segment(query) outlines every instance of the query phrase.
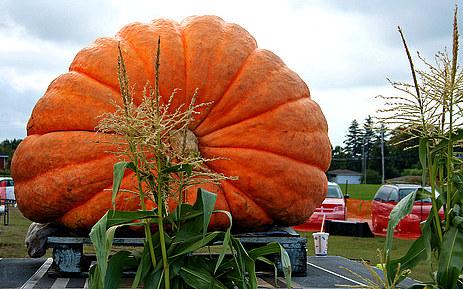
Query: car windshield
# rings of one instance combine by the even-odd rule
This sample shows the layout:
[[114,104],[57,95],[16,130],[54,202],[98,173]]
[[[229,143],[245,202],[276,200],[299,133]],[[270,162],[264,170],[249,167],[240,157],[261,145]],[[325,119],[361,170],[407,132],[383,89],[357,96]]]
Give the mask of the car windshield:
[[[399,200],[401,200],[406,196],[413,192],[414,191],[418,189],[416,188],[409,188],[405,189],[400,189],[399,192]],[[424,199],[420,200],[427,203],[432,203],[431,198],[426,198]],[[427,187],[425,187],[425,191],[426,190],[430,192],[430,189]],[[439,195],[439,194],[436,190],[436,199]],[[419,202],[421,201],[416,201]]]
[[401,200],[406,196],[413,192],[414,191],[418,189],[416,188],[409,188],[405,189],[400,189],[399,192],[399,200]]
[[335,185],[328,185],[328,192],[326,197],[331,198],[343,198],[342,193],[339,187]]

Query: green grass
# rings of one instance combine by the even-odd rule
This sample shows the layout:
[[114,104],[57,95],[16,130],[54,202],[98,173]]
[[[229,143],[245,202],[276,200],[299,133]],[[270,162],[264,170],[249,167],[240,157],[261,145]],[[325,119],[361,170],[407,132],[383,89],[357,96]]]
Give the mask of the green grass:
[[[29,258],[25,244],[25,238],[29,227],[32,222],[23,216],[19,209],[14,207],[10,207],[10,214],[9,225],[5,227],[3,220],[3,216],[0,217],[0,258]],[[95,253],[93,245],[89,244],[84,244],[84,254],[93,254]],[[129,249],[133,247],[126,246],[124,247],[119,246],[115,246],[111,252],[115,253],[119,249],[131,250]],[[44,257],[52,257],[52,249],[48,249]]]
[[25,246],[25,237],[29,226],[32,222],[25,218],[21,213],[18,208],[10,207],[10,212],[9,225],[7,226],[4,225],[4,216],[0,216],[0,258],[23,258],[28,257],[27,250]]
[[[335,255],[351,259],[361,259],[368,260],[372,266],[379,263],[377,248],[384,248],[385,237],[379,236],[372,238],[349,237],[343,236],[329,236],[329,255]],[[29,226],[32,222],[25,218],[17,208],[11,208],[10,213],[10,224],[7,226],[3,226],[3,216],[0,225],[0,230],[3,232],[0,236],[0,258],[28,258],[24,240]],[[394,239],[392,257],[400,257],[404,255],[414,240]],[[409,277],[422,281],[430,281],[425,264],[420,264],[412,273]],[[314,255],[312,233],[308,232],[299,232],[301,236],[308,239],[307,244],[309,255]],[[52,252],[49,248],[45,257],[51,257]],[[85,247],[83,251],[88,251]],[[92,247],[87,249],[91,251]]]
[[[384,249],[385,236],[376,236],[372,238],[353,237],[345,236],[329,236],[328,255],[345,257],[349,259],[360,260],[362,259],[369,262],[371,266],[375,266],[380,263],[379,254],[378,249]],[[403,256],[415,240],[394,239],[391,256],[393,258],[398,258]],[[424,282],[431,281],[431,278],[428,273],[426,264],[423,262],[416,267],[408,277]],[[297,232],[303,237],[307,238],[308,256],[315,256],[314,249],[312,232]],[[437,261],[433,264],[437,269]]]
[[[382,185],[372,184],[349,184],[347,187],[347,193],[350,197],[351,198],[365,200],[372,200],[377,191],[381,186]],[[340,186],[344,194],[346,194],[346,186],[347,185],[343,184],[338,185]]]

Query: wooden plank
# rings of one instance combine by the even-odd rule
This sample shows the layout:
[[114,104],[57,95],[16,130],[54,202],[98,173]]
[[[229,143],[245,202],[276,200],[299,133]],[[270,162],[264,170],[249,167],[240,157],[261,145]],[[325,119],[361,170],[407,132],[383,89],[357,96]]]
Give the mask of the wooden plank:
[[70,278],[57,278],[53,284],[50,289],[57,289],[66,288],[66,287],[70,280]]
[[22,289],[33,289],[34,287],[43,276],[44,276],[51,265],[53,260],[51,259],[53,258],[48,258],[43,264],[35,273],[21,288]]
[[[306,245],[307,239],[292,235],[276,235],[265,233],[249,233],[244,235],[238,235],[238,238],[246,249],[250,249],[270,243],[277,242],[286,250],[290,259],[292,268],[292,272],[294,276],[306,276],[307,262]],[[91,244],[90,238],[86,237],[48,237],[48,247],[53,249],[53,255],[54,261],[53,268],[55,268],[58,274],[65,273],[80,273],[88,269],[83,268],[86,263],[86,259],[83,253],[83,244]],[[143,238],[114,238],[113,244],[120,246],[144,246]],[[279,272],[283,272],[283,270],[280,258],[277,253],[275,257],[275,263]],[[264,264],[259,263],[258,267],[258,271],[269,271]],[[278,234],[284,234],[278,231]],[[270,268],[271,272],[274,269]]]

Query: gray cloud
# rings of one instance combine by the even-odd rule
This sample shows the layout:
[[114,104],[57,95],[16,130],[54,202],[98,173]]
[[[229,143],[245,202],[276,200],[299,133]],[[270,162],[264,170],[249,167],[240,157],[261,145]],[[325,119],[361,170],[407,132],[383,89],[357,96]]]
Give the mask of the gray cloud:
[[[372,0],[367,1],[355,0],[353,1],[320,1],[316,2],[327,10],[346,18],[357,24],[353,26],[334,26],[325,37],[337,39],[337,49],[333,51],[325,50],[324,58],[336,60],[317,71],[302,71],[310,79],[314,79],[313,85],[318,89],[383,85],[388,83],[386,78],[397,80],[408,80],[410,75],[408,62],[397,27],[400,26],[404,32],[408,46],[416,63],[420,62],[416,56],[417,50],[428,59],[432,59],[435,52],[442,51],[446,47],[451,50],[452,43],[453,17],[455,1],[406,1],[394,0],[390,1]],[[301,7],[314,5],[315,1],[291,1]],[[320,26],[330,25],[330,19],[320,23]],[[316,45],[324,45],[323,40]],[[459,54],[463,56],[463,51]]]
[[69,61],[69,58],[52,52],[46,50],[26,51],[19,51],[15,53],[7,55],[0,54],[0,62],[3,67],[14,67],[17,71],[26,72],[30,72],[31,70],[58,71],[63,69],[65,61]]
[[409,1],[393,0],[389,1],[375,0],[365,1],[357,0],[351,1],[324,1],[324,4],[340,12],[357,14],[361,17],[369,17],[371,26],[367,28],[373,32],[382,32],[377,35],[382,40],[384,44],[395,46],[398,38],[397,26],[401,27],[406,35],[407,40],[419,46],[426,45],[432,40],[448,37],[452,30],[454,8],[457,2],[451,1]]
[[194,2],[172,0],[161,4],[156,1],[83,0],[79,1],[41,0],[28,1],[0,0],[0,43],[0,101],[12,110],[5,115],[7,120],[0,119],[0,139],[17,137],[25,133],[23,127],[17,127],[17,123],[27,120],[34,104],[44,92],[51,80],[60,74],[66,72],[75,54],[98,37],[114,35],[123,25],[133,21],[146,21],[161,17],[172,18],[178,21],[191,14],[216,14],[226,21],[240,24],[255,37],[260,47],[272,50],[307,82],[315,98],[324,110],[331,128],[330,136],[335,144],[341,144],[350,121],[356,117],[361,123],[367,115],[375,113],[371,99],[383,92],[388,83],[386,78],[402,81],[409,81],[409,68],[397,28],[401,25],[413,55],[418,50],[428,59],[432,58],[435,52],[451,46],[453,8],[457,1],[413,0],[352,0],[348,1],[340,0],[258,0],[254,1],[238,0],[232,5],[226,5],[218,1],[199,0]]
[[1,91],[0,101],[2,109],[2,113],[0,117],[0,140],[17,138],[15,139],[23,139],[26,135],[26,125],[36,101],[37,101],[40,96],[36,91],[28,89],[29,90],[19,91],[11,87],[10,84],[0,80],[0,93]]
[[34,37],[49,41],[60,43],[87,43],[93,41],[95,38],[106,35],[109,31],[105,30],[116,17],[118,13],[107,1],[71,1],[49,0],[47,1],[3,1],[2,12],[7,20],[13,25],[16,25],[25,29],[27,33]]

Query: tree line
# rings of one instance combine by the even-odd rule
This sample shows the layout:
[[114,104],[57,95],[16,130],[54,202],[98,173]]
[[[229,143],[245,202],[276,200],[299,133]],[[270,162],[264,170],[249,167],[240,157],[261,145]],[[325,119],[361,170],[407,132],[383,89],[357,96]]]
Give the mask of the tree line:
[[19,144],[22,140],[20,139],[16,139],[10,140],[6,139],[0,143],[0,154],[2,155],[6,155],[9,157],[6,159],[5,166],[5,170],[0,170],[0,175],[10,175],[10,168],[11,162],[14,152]]
[[386,180],[403,176],[417,176],[421,175],[421,166],[419,162],[418,145],[419,139],[409,139],[408,135],[399,130],[390,131],[377,126],[374,122],[372,117],[368,116],[361,125],[354,119],[349,126],[343,145],[332,148],[332,161],[329,170],[346,169],[362,173],[366,176],[366,183],[375,184],[381,183],[383,178],[383,173]]

